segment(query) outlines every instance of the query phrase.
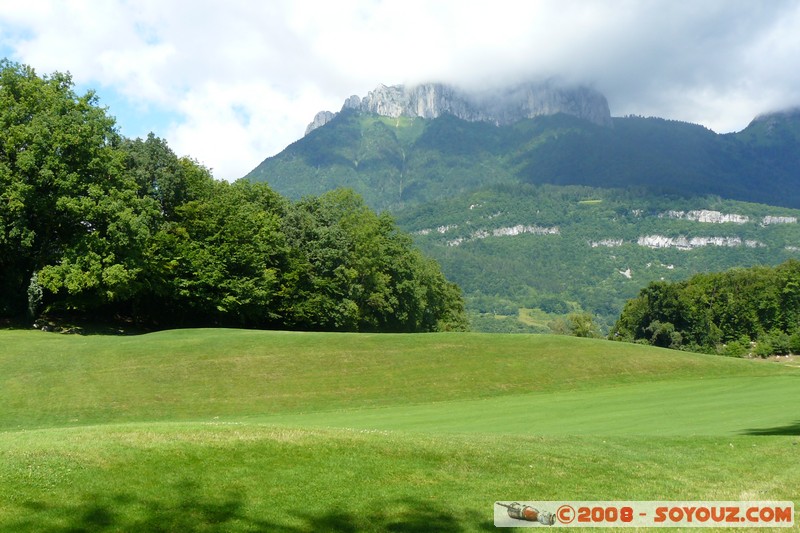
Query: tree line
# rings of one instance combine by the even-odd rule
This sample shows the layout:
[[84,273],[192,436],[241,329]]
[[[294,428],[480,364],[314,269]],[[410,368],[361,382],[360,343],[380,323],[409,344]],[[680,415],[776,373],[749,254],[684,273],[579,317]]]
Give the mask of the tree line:
[[671,348],[738,356],[749,354],[762,356],[800,353],[800,261],[790,260],[775,267],[739,268],[717,273],[698,274],[683,282],[653,282],[643,289],[637,297],[627,302],[619,319],[610,334],[611,338]]
[[438,264],[422,255],[388,215],[375,213],[352,191],[338,190],[292,202],[263,185],[242,180],[232,183],[215,180],[208,169],[188,158],[176,156],[165,141],[151,134],[145,140],[122,137],[93,92],[78,96],[69,73],[38,76],[32,68],[4,60],[0,62],[0,319],[31,320],[43,314],[78,313],[107,317],[116,316],[154,327],[215,325],[226,326],[349,331],[429,331],[467,328],[460,289],[445,279]]

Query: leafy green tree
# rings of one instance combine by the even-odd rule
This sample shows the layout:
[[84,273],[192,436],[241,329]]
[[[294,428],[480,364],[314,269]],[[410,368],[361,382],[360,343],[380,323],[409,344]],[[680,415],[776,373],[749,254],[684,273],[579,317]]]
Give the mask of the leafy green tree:
[[612,338],[631,341],[642,340],[650,344],[674,348],[684,348],[712,352],[740,352],[740,346],[749,348],[749,342],[757,340],[756,355],[788,354],[793,345],[793,336],[797,330],[795,318],[800,312],[800,301],[797,297],[797,287],[800,280],[800,262],[792,260],[774,268],[764,267],[740,268],[718,273],[697,275],[682,283],[652,283],[640,292],[639,296],[627,303],[612,332]]
[[768,336],[762,336],[756,343],[755,350],[754,352],[757,357],[765,358],[776,354],[775,348],[772,343],[772,338]]
[[68,206],[72,213],[80,216],[86,229],[85,233],[65,244],[60,258],[42,267],[38,273],[39,284],[49,292],[51,308],[71,310],[90,310],[99,308],[111,303],[126,301],[133,297],[141,287],[143,281],[141,277],[145,260],[144,246],[151,234],[155,214],[150,203],[139,199],[131,189],[94,189],[83,198],[62,198],[61,205]]
[[467,328],[460,289],[445,279],[437,263],[424,257],[388,215],[377,215],[354,193],[343,189],[293,204],[265,185],[242,180],[232,184],[215,181],[208,170],[188,158],[178,158],[163,140],[151,134],[144,140],[122,139],[93,94],[75,95],[69,75],[38,76],[31,68],[4,61],[0,65],[0,317],[33,317],[40,312],[74,312],[119,315],[162,326],[220,325],[362,331],[429,331]]
[[175,221],[166,222],[154,237],[149,252],[151,289],[141,297],[140,305],[147,315],[164,324],[195,325],[231,325],[253,327],[264,327],[276,324],[279,318],[276,312],[280,290],[280,279],[287,266],[287,245],[281,227],[285,201],[266,186],[240,181],[233,184],[213,181],[208,196],[175,207]]
[[186,158],[178,158],[168,146],[165,140],[161,139],[150,133],[146,139],[124,140],[122,146],[126,154],[125,163],[126,171],[135,182],[138,188],[138,194],[142,197],[150,197],[157,201],[164,219],[171,221],[177,218],[176,210],[185,203],[208,196],[211,192],[213,179],[209,171],[193,161]]
[[373,331],[431,331],[445,329],[465,329],[466,322],[460,290],[445,280],[437,264],[424,258],[413,246],[410,238],[399,231],[388,215],[377,215],[365,205],[361,197],[346,189],[339,189],[318,197],[307,198],[294,205],[285,220],[285,230],[292,248],[290,275],[284,280],[284,314],[288,324],[298,328]]
[[0,277],[2,285],[0,313],[20,316],[25,308],[29,288],[44,289],[40,302],[44,305],[54,303],[69,308],[101,305],[124,298],[135,292],[139,280],[141,252],[140,244],[152,227],[153,206],[137,196],[134,185],[123,172],[124,152],[119,148],[120,138],[114,128],[114,122],[97,103],[97,97],[91,92],[79,97],[73,90],[70,75],[57,73],[40,78],[32,68],[2,60],[0,64]]
[[600,331],[591,314],[586,312],[580,313],[572,313],[568,315],[567,320],[568,321],[570,334],[577,337],[596,338],[600,338]]
[[675,330],[675,326],[669,322],[662,322],[655,320],[646,328],[649,338],[650,345],[676,349],[680,348],[682,344],[682,336],[680,332]]
[[762,334],[757,341],[756,351],[756,355],[763,357],[774,355],[786,355],[790,353],[790,336],[784,332],[779,330],[773,330],[769,332]]
[[751,346],[749,338],[743,338],[745,339],[731,341],[722,347],[721,354],[731,357],[743,357],[749,354]]

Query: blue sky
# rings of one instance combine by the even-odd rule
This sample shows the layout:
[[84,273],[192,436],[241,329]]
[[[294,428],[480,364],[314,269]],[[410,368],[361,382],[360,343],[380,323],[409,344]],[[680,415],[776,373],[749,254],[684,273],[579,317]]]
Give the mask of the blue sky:
[[[124,136],[132,138],[140,137],[144,138],[151,132],[158,132],[162,136],[182,120],[182,115],[173,111],[169,106],[154,105],[144,101],[132,102],[130,98],[121,93],[112,85],[102,85],[88,81],[75,80],[75,85],[74,89],[77,94],[84,94],[91,90],[95,92],[99,100],[99,105],[108,109],[108,114],[116,119],[117,128]],[[20,58],[15,55],[14,50],[6,46],[0,46],[0,56],[24,63]],[[53,71],[44,71],[37,69],[38,74],[48,74]],[[63,72],[70,70],[65,68],[54,69]]]
[[183,117],[179,114],[174,112],[168,107],[150,104],[145,102],[131,103],[129,99],[121,94],[112,86],[101,86],[85,83],[81,83],[75,87],[77,93],[82,94],[92,90],[98,95],[100,106],[108,108],[108,114],[116,118],[118,130],[127,137],[135,138],[137,137],[146,138],[149,132],[161,132],[161,136],[177,124]]
[[272,0],[265,2],[241,0],[0,0],[0,54],[35,68],[41,74],[70,71],[80,93],[93,88],[127,137],[145,136],[150,131],[166,139],[178,155],[188,155],[211,167],[218,179],[238,179],[263,160],[299,138],[318,110],[338,110],[347,96],[365,94],[380,83],[389,84],[437,81],[482,88],[530,79],[553,78],[592,85],[607,96],[613,115],[650,115],[699,123],[720,132],[741,130],[760,112],[800,105],[800,0],[512,0],[496,1],[472,0]]

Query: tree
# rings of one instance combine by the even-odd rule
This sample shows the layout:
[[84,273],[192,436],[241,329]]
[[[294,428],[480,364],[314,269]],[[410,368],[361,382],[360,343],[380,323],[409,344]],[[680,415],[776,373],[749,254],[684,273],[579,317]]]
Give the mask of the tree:
[[190,201],[206,197],[211,191],[213,179],[209,171],[195,162],[186,158],[178,158],[165,141],[150,133],[146,139],[124,140],[122,146],[126,154],[125,163],[126,171],[136,183],[139,196],[152,198],[157,201],[164,220],[173,221],[177,218],[176,208]]
[[151,134],[144,140],[123,139],[93,93],[77,96],[68,73],[40,77],[30,68],[2,60],[0,72],[0,317],[32,317],[41,312],[84,312],[125,317],[162,326],[220,325],[361,331],[429,331],[467,327],[460,290],[444,278],[437,264],[421,255],[388,215],[377,215],[356,195],[345,189],[292,204],[264,184],[215,182],[209,171],[191,159],[177,157],[163,140]]
[[667,322],[662,323],[656,319],[646,328],[649,338],[650,344],[657,346],[676,349],[680,349],[682,342],[682,334],[675,330],[675,326],[671,323]]
[[142,312],[162,324],[193,325],[230,325],[248,327],[266,327],[279,323],[277,311],[281,277],[286,273],[288,265],[286,240],[281,228],[286,202],[264,184],[255,185],[245,181],[233,183],[213,182],[209,195],[176,207],[173,221],[167,221],[153,238],[150,250],[152,287],[141,297]]
[[794,345],[792,335],[796,334],[798,329],[795,317],[800,316],[800,301],[797,290],[800,285],[800,262],[792,260],[773,268],[765,267],[739,268],[719,273],[697,275],[682,283],[652,283],[641,291],[638,297],[627,303],[611,334],[612,338],[630,341],[641,341],[660,346],[732,354],[748,351],[752,341],[759,341],[755,352],[759,355],[788,353]]
[[29,287],[44,289],[41,300],[43,304],[58,302],[67,307],[99,305],[126,297],[135,292],[140,270],[141,243],[152,227],[153,205],[137,196],[134,186],[123,172],[123,154],[113,121],[99,105],[93,92],[80,96],[73,91],[71,76],[59,73],[39,78],[32,68],[2,60],[0,64],[0,277],[3,289],[0,298],[0,313],[18,317],[25,312]]
[[584,312],[580,313],[572,313],[568,315],[567,319],[569,323],[570,331],[573,336],[591,338],[599,338],[600,334],[599,329],[590,313]]
[[433,331],[447,329],[466,329],[466,322],[460,290],[445,279],[436,263],[424,258],[412,245],[411,238],[400,232],[389,215],[377,215],[365,205],[361,197],[349,190],[339,189],[318,197],[305,198],[290,208],[284,227],[291,246],[291,268],[284,285],[284,314],[288,324],[300,328],[369,331]]

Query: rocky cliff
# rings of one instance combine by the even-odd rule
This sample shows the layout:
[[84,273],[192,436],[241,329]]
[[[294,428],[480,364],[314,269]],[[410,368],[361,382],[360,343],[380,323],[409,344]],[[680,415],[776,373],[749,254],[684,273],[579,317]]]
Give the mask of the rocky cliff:
[[[507,125],[526,118],[563,113],[578,117],[603,126],[611,126],[611,118],[608,104],[604,96],[595,90],[583,86],[568,88],[560,87],[551,83],[518,85],[514,87],[488,92],[468,92],[449,85],[432,83],[408,87],[400,85],[390,86],[380,85],[364,97],[352,96],[346,100],[342,108],[391,117],[418,117],[432,119],[447,113],[467,121],[492,123],[498,125]],[[336,114],[324,110],[316,115],[313,122],[308,125],[306,134],[332,120]]]

